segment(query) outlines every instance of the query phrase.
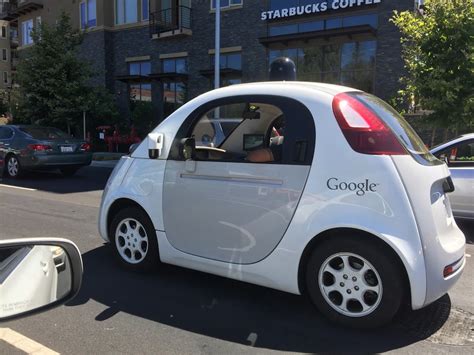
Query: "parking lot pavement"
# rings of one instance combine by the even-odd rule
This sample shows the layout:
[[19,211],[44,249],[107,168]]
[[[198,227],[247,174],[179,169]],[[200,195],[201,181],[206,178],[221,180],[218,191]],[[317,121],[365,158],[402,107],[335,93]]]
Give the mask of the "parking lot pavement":
[[[180,354],[211,353],[216,354],[269,353],[277,351],[309,353],[329,352],[334,353],[348,352],[371,353],[388,352],[418,354],[448,353],[469,354],[474,352],[474,312],[473,299],[474,261],[472,255],[467,261],[463,277],[450,293],[426,308],[416,312],[402,312],[390,326],[369,331],[345,329],[329,323],[319,314],[306,298],[168,265],[162,265],[157,272],[149,274],[132,273],[119,268],[112,255],[109,247],[102,242],[97,231],[97,216],[101,193],[111,169],[88,167],[72,178],[64,178],[56,174],[28,177],[18,182],[6,181],[0,182],[0,239],[31,237],[63,237],[73,240],[82,251],[85,271],[83,286],[78,297],[66,305],[38,315],[2,325],[62,354],[129,353],[159,353]],[[460,226],[468,237],[467,254],[474,255],[474,223],[460,222]],[[0,339],[0,354],[9,354],[12,348]]]

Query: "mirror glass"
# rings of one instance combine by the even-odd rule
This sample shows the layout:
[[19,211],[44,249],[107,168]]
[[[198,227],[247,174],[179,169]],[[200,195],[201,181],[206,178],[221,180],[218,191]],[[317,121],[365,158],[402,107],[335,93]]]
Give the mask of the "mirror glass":
[[32,244],[13,247],[0,247],[0,319],[16,315],[43,307],[66,298],[72,290],[72,269],[68,255],[61,247],[52,245],[36,245]]

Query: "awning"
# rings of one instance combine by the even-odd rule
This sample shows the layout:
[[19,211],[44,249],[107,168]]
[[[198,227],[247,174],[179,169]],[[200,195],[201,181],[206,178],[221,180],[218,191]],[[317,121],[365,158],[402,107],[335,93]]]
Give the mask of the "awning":
[[[237,77],[242,75],[242,70],[238,70],[233,68],[221,68],[220,71],[220,75],[223,77],[229,77],[233,76]],[[203,70],[200,70],[200,74],[206,77],[213,77],[215,72],[214,73],[214,69],[207,69]]]
[[307,41],[313,39],[323,39],[328,40],[335,37],[347,37],[352,40],[352,36],[364,34],[368,34],[374,36],[376,35],[376,29],[369,25],[362,25],[360,26],[356,26],[317,31],[300,33],[296,33],[274,36],[263,37],[259,38],[259,42],[264,46],[268,46],[272,44],[279,43],[286,45],[292,41]]
[[149,78],[155,81],[164,82],[182,82],[187,81],[188,77],[188,74],[183,73],[171,72],[165,72],[161,73],[152,73],[148,75]]
[[43,4],[39,2],[33,1],[25,1],[25,3],[17,7],[16,10],[12,11],[11,14],[16,17],[22,16],[34,11],[38,10],[43,8]]
[[151,79],[147,76],[137,75],[117,75],[119,76],[115,76],[115,79],[122,82],[129,83],[138,83],[149,82],[150,80]]

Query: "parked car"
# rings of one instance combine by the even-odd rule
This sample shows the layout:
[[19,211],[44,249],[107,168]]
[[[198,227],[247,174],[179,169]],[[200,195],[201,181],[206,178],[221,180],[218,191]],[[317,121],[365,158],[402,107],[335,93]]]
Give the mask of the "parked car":
[[[145,270],[156,266],[159,261],[298,294],[307,293],[321,312],[333,321],[355,327],[375,327],[390,321],[405,301],[414,309],[422,308],[445,294],[459,278],[465,265],[465,238],[454,220],[447,194],[450,190],[448,167],[433,156],[413,130],[399,114],[383,101],[369,94],[345,87],[323,84],[295,82],[273,82],[237,85],[209,92],[184,105],[159,125],[130,155],[121,159],[111,175],[104,192],[99,217],[100,234],[112,247],[119,263],[132,270]],[[226,118],[234,122],[238,117],[240,122],[231,130],[217,130],[213,120],[222,123]]]
[[74,138],[57,128],[26,125],[5,125],[0,127],[0,168],[2,165],[6,175],[12,178],[18,178],[25,170],[50,170],[59,169],[63,175],[68,176],[74,175],[78,169],[91,164],[92,156],[90,144],[83,140]]
[[445,161],[449,168],[455,189],[449,197],[451,204],[454,216],[458,218],[469,219],[474,219],[474,133],[469,133],[447,142],[433,148],[431,151],[438,159]]

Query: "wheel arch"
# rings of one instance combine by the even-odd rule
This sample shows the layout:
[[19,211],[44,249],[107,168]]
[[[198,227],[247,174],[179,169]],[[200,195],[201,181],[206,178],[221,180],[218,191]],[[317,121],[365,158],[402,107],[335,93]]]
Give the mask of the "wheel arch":
[[130,207],[134,207],[139,209],[143,211],[149,219],[153,226],[153,221],[150,216],[144,208],[136,201],[129,198],[119,198],[112,203],[107,212],[106,225],[107,231],[107,236],[109,236],[109,232],[110,226],[115,215],[121,210]]
[[353,228],[334,228],[323,231],[311,239],[306,246],[301,256],[298,267],[298,286],[301,294],[306,294],[306,284],[305,280],[306,272],[306,266],[312,251],[324,242],[330,239],[336,239],[342,236],[350,235],[354,236],[356,235],[364,240],[376,243],[390,254],[393,259],[403,271],[402,275],[405,287],[404,301],[411,307],[412,295],[411,285],[406,266],[398,252],[387,242],[382,237],[364,230]]

